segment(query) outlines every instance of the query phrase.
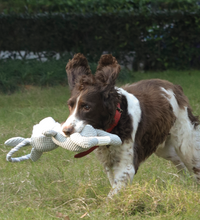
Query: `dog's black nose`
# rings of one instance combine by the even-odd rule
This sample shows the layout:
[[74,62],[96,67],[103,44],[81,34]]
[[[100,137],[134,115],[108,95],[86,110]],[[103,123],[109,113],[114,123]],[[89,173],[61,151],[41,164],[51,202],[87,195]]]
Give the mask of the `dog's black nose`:
[[74,133],[74,127],[70,125],[69,126],[65,126],[62,131],[63,131],[63,133],[67,136],[72,135],[70,134]]

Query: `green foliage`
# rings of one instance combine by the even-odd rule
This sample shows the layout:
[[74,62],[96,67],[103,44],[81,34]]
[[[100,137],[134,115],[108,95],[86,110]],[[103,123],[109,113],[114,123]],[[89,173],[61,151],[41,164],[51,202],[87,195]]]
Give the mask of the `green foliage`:
[[35,61],[35,60],[30,61],[14,60],[0,61],[0,91],[7,92],[12,92],[16,90],[18,88],[25,85],[49,86],[53,86],[59,84],[66,85],[67,81],[67,78],[65,70],[65,66],[68,60],[62,59],[58,61],[57,61],[53,59],[46,62]]
[[[111,53],[117,58],[126,62],[126,56],[130,51],[133,52],[134,59],[133,68],[138,71],[141,62],[144,63],[144,70],[156,70],[174,68],[179,69],[200,68],[200,42],[199,38],[200,34],[200,8],[196,1],[189,0],[167,1],[154,1],[140,0],[129,1],[123,0],[101,1],[93,0],[80,1],[76,0],[66,1],[62,0],[56,1],[49,1],[45,0],[37,1],[29,0],[31,1],[16,1],[16,4],[30,4],[31,6],[22,14],[13,13],[0,15],[0,49],[6,51],[31,51],[35,52],[42,51],[54,51],[62,53],[66,51],[74,53],[80,52],[87,56],[91,62],[96,62],[104,51]],[[42,11],[43,5],[46,13],[39,13],[40,5]],[[31,11],[29,8],[34,8],[33,4],[39,8]],[[8,2],[4,4],[11,4],[13,1]]]
[[9,13],[28,13],[49,12],[72,13],[100,13],[98,14],[105,13],[112,13],[122,11],[148,11],[154,9],[154,10],[175,9],[195,9],[197,5],[197,1],[193,0],[156,0],[152,1],[148,0],[101,0],[102,1],[96,0],[38,0],[38,1],[32,0],[7,0],[0,3],[0,12]]

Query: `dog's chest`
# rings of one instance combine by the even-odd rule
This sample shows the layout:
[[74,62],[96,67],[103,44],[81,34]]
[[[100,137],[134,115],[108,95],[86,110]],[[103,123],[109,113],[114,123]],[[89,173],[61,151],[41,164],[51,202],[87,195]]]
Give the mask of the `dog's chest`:
[[133,142],[131,141],[125,143],[120,146],[112,146],[106,147],[108,146],[102,146],[98,147],[95,151],[95,153],[100,162],[102,163],[104,167],[108,167],[110,168],[114,166],[120,166],[120,164],[126,165],[133,164]]

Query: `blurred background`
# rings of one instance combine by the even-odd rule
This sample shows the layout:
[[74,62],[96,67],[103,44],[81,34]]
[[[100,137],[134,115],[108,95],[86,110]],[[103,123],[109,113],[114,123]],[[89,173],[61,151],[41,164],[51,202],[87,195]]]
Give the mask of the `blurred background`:
[[65,66],[68,60],[75,53],[81,52],[88,58],[93,72],[95,71],[96,65],[102,53],[112,53],[124,68],[121,75],[121,80],[126,79],[134,75],[132,71],[161,71],[171,69],[181,70],[190,69],[200,69],[200,1],[190,0],[104,0],[23,0],[0,0],[0,90],[4,92],[11,92],[16,90],[19,85],[45,85],[66,84]]

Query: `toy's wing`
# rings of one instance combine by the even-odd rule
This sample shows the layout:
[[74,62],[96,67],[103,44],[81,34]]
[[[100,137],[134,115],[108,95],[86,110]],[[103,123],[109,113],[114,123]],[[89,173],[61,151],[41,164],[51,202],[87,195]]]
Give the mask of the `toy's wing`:
[[118,146],[122,144],[122,142],[119,136],[114,134],[109,133],[105,131],[98,129],[96,129],[98,137],[98,139],[100,143],[97,145],[101,146],[106,144],[102,144],[104,143],[104,138],[106,142],[106,140],[109,140],[109,143],[105,145],[109,145]]
[[109,133],[105,131],[98,129],[96,129],[97,135],[98,136],[85,137],[78,133],[75,133],[70,136],[70,138],[75,144],[80,146],[83,148],[90,148],[94,146],[100,146],[109,145],[118,146],[122,144],[122,143],[121,139],[117,135]]
[[70,139],[71,139],[73,143],[82,148],[83,148],[82,151],[84,151],[88,148],[90,148],[97,145],[98,143],[97,134],[96,129],[95,129],[90,125],[86,125],[81,132],[82,133],[75,133],[71,135],[70,134]]
[[3,143],[7,146],[15,147],[16,146],[24,140],[26,139],[22,137],[14,137],[12,138],[11,138],[4,142],[6,143]]
[[[79,146],[85,150],[88,148],[90,148],[94,146],[98,145],[99,141],[98,142],[98,137],[85,137],[83,136],[79,133],[75,133],[71,135],[70,134],[70,139],[71,139],[73,143]],[[104,143],[106,143],[109,141],[107,140],[105,141],[104,139]],[[102,145],[104,145],[103,143]]]

